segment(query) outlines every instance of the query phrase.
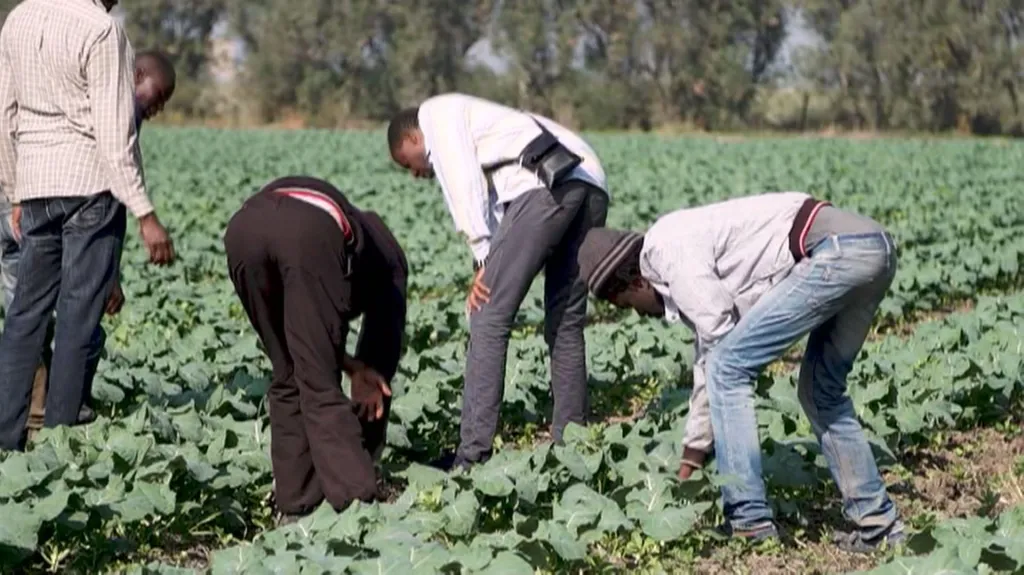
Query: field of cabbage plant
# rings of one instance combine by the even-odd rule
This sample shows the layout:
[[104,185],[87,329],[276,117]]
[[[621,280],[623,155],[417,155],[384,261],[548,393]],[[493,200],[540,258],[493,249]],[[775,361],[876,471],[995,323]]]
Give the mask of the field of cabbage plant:
[[[469,250],[455,233],[436,183],[415,181],[390,166],[383,133],[238,131],[153,128],[143,134],[147,179],[162,218],[174,235],[180,261],[165,270],[148,266],[133,225],[123,263],[124,311],[107,321],[108,343],[93,392],[101,417],[89,426],[43,431],[25,454],[0,453],[0,573],[274,574],[585,573],[1021,573],[1024,563],[1024,145],[979,141],[764,139],[728,142],[640,135],[592,135],[613,189],[608,225],[642,230],[662,212],[760,191],[802,190],[878,219],[894,233],[900,254],[899,273],[851,378],[851,394],[885,468],[885,478],[914,536],[905,548],[865,556],[844,554],[831,546],[831,531],[843,528],[838,495],[797,401],[794,377],[800,346],[758,380],[758,410],[769,490],[786,534],[781,542],[753,546],[719,539],[712,530],[721,521],[714,468],[683,483],[675,478],[690,386],[692,336],[686,330],[592,304],[587,332],[593,424],[569,429],[562,447],[548,442],[550,407],[540,281],[527,296],[512,339],[497,455],[468,474],[448,475],[421,465],[456,443],[467,327],[462,307],[471,270]],[[266,391],[270,369],[227,279],[221,236],[230,214],[264,182],[291,173],[330,179],[361,208],[378,211],[402,243],[411,265],[409,322],[382,467],[391,493],[389,503],[354,506],[339,515],[325,506],[300,523],[276,529],[268,503],[271,486]]]

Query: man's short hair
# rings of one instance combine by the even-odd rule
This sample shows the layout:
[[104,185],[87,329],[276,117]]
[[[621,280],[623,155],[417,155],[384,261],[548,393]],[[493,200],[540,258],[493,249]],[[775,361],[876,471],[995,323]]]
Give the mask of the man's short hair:
[[419,107],[412,107],[401,110],[392,117],[388,127],[388,140],[389,146],[392,151],[396,149],[402,141],[411,131],[419,128],[418,115],[419,111]]
[[154,76],[167,87],[168,93],[172,93],[176,85],[176,72],[173,63],[168,55],[158,50],[148,50],[137,53],[135,62],[136,68],[142,70],[144,74]]
[[640,245],[635,250],[631,250],[630,254],[625,260],[621,262],[595,296],[602,299],[609,299],[628,289],[633,282],[641,277],[640,266]]

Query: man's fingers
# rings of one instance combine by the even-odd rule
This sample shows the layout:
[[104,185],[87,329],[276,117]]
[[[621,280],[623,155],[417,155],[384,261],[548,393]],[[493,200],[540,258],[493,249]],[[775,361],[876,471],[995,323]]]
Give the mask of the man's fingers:
[[171,249],[169,245],[165,244],[158,244],[154,254],[154,263],[162,265],[169,263],[171,256]]
[[476,305],[480,305],[480,303],[489,303],[489,292],[475,286],[471,292],[470,298]]
[[475,277],[472,286],[474,291],[478,291],[486,294],[490,294],[490,288],[482,281],[482,274]]
[[10,220],[12,231],[16,242],[20,243],[22,238],[20,221],[21,223],[22,211],[21,206],[19,205],[13,207]]
[[168,240],[155,242],[147,246],[150,257],[150,262],[159,265],[171,263],[175,256],[173,245],[169,239]]
[[389,386],[385,383],[382,380],[379,385],[381,391],[384,396],[391,397],[392,393]]

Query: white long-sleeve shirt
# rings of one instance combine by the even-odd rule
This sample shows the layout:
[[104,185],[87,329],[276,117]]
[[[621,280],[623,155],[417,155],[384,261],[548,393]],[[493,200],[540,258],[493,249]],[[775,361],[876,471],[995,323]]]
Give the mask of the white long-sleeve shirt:
[[568,129],[545,117],[524,112],[476,97],[458,93],[449,93],[427,99],[419,106],[418,119],[430,162],[458,231],[466,236],[476,261],[482,264],[489,252],[491,239],[501,221],[505,205],[527,192],[545,186],[536,175],[515,163],[498,169],[485,176],[483,167],[518,157],[527,144],[542,132],[533,119],[540,122],[567,148],[581,157],[582,161],[568,177],[588,182],[607,193],[605,173],[595,152],[583,139]]
[[800,192],[783,192],[750,196],[688,209],[681,209],[661,217],[646,233],[640,259],[641,274],[663,298],[667,321],[685,323],[697,336],[694,366],[694,384],[683,445],[707,452],[711,450],[713,438],[706,385],[705,362],[717,343],[733,329],[740,318],[771,288],[787,276],[796,261],[789,249],[788,236],[800,205],[811,196]]

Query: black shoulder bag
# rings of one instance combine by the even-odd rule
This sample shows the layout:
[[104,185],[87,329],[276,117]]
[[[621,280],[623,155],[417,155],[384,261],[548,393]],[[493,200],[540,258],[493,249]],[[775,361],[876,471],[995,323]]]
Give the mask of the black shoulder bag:
[[536,175],[550,191],[582,162],[582,158],[567,148],[546,128],[538,121],[531,116],[534,122],[541,129],[541,134],[527,144],[520,155],[515,159],[501,161],[484,167],[484,172],[492,172],[500,168],[517,163]]

